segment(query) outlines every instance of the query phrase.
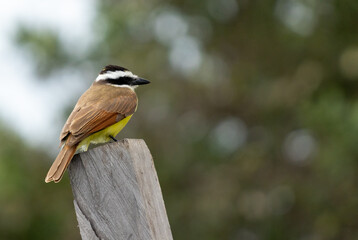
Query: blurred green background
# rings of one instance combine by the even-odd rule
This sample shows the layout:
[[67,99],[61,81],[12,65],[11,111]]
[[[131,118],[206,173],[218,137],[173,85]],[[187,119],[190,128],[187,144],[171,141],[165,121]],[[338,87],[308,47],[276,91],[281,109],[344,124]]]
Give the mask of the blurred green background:
[[[32,69],[34,91],[41,86],[53,86],[44,90],[50,95],[67,82],[66,89],[76,85],[76,91],[64,91],[55,99],[61,99],[59,110],[53,110],[55,103],[49,102],[46,109],[58,118],[38,130],[29,119],[45,119],[46,114],[31,114],[31,109],[18,118],[26,120],[23,126],[37,133],[25,137],[17,127],[4,120],[0,128],[0,239],[80,239],[72,201],[72,195],[67,174],[59,184],[44,184],[44,177],[57,152],[57,137],[67,117],[81,93],[88,88],[104,65],[115,64],[123,66],[153,83],[137,90],[139,101],[138,111],[118,138],[143,138],[152,152],[159,177],[174,239],[289,240],[358,239],[358,177],[357,173],[358,141],[358,2],[354,0],[277,0],[257,1],[253,0],[163,1],[113,1],[83,1],[92,7],[91,18],[86,26],[89,30],[83,36],[77,21],[67,23],[65,31],[20,20],[8,37],[24,60],[10,76],[20,74],[24,68]],[[47,13],[61,7],[62,2],[51,2],[42,6]],[[4,106],[15,100],[16,87],[3,102]],[[12,58],[7,55],[0,68],[6,72]],[[2,88],[6,89],[12,78],[8,77],[1,80]],[[67,41],[64,36],[79,35],[75,41]],[[50,126],[56,134],[46,138]],[[37,17],[29,7],[26,13],[32,17]],[[0,115],[5,119],[8,113],[3,109]],[[71,2],[67,1],[68,8],[64,11],[71,11]],[[79,20],[87,16],[75,14]],[[20,102],[30,99],[20,96]],[[40,97],[39,103],[49,101]]]

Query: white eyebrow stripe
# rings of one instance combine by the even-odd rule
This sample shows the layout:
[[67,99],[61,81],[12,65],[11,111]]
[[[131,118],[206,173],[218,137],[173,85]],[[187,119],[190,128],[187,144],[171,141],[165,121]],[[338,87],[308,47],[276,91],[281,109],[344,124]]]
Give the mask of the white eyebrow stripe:
[[100,81],[101,80],[112,79],[116,79],[121,77],[125,77],[138,78],[138,76],[133,74],[132,72],[128,71],[117,71],[113,72],[109,72],[102,74],[98,75],[97,79],[96,77],[96,82]]

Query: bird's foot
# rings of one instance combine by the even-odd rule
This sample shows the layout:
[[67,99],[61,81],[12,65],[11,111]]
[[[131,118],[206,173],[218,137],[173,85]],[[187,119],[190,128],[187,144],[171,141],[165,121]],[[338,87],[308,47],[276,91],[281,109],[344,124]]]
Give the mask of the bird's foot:
[[109,135],[110,138],[115,142],[117,142],[117,138],[116,140],[113,136]]

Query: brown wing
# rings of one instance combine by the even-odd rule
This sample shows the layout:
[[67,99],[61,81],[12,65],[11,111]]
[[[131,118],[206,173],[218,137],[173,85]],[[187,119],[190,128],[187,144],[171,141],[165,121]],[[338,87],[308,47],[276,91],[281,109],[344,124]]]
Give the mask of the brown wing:
[[135,92],[127,88],[123,88],[104,85],[91,85],[93,86],[82,95],[68,119],[62,130],[60,138],[62,144],[67,140],[66,144],[72,146],[80,142],[88,136],[113,124],[134,113],[137,105],[137,98]]

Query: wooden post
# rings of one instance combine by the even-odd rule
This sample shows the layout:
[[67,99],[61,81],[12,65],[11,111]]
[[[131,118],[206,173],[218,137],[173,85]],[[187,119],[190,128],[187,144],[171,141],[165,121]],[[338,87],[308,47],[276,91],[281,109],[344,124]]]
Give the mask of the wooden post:
[[69,172],[74,198],[74,204],[81,235],[83,240],[111,239],[116,240],[171,240],[172,236],[158,179],[151,154],[144,141],[139,139],[124,139],[124,140],[103,145],[75,156],[70,165]]

